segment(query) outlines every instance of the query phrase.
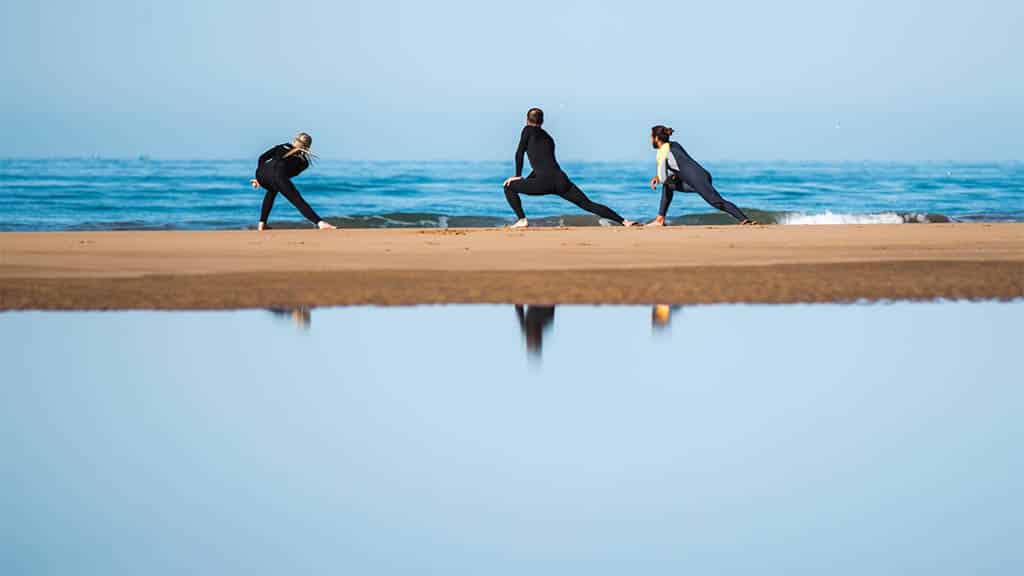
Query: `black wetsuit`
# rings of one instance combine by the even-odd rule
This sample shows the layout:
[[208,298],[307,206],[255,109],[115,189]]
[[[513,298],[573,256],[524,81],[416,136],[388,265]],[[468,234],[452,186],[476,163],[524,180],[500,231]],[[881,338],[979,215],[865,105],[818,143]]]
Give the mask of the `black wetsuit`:
[[528,305],[530,306],[515,305],[515,310],[521,329],[526,341],[527,349],[531,354],[540,355],[543,344],[543,334],[553,324],[555,313],[555,306]]
[[522,176],[524,154],[528,156],[533,171],[525,179],[517,180],[505,187],[506,199],[519,219],[524,219],[525,215],[519,195],[557,195],[585,210],[601,217],[621,224],[624,220],[618,213],[604,205],[591,201],[568,177],[561,169],[555,158],[555,143],[549,134],[539,126],[528,126],[523,129],[520,142],[515,155],[516,169],[515,176]]
[[668,175],[664,183],[659,211],[660,216],[665,217],[673,198],[675,191],[690,192],[696,192],[711,206],[732,216],[738,220],[744,221],[749,219],[735,204],[723,198],[714,187],[712,181],[712,175],[690,156],[681,145],[673,141],[670,145],[670,154],[674,159],[678,169],[673,168],[669,163],[667,167]]
[[260,221],[266,223],[273,206],[276,195],[280,192],[298,209],[303,216],[315,224],[322,220],[303,198],[291,180],[308,168],[309,162],[303,154],[294,154],[286,158],[285,154],[293,148],[290,144],[281,144],[269,150],[260,156],[256,173],[256,178],[260,185],[267,190],[262,205]]

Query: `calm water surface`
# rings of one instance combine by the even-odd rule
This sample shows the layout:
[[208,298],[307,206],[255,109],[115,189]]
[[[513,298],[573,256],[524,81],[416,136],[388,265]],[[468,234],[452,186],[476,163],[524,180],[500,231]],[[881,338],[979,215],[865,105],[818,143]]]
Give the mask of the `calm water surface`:
[[0,315],[4,377],[0,389],[0,573],[5,574],[681,574],[1014,574],[1024,570],[1024,463],[1024,398],[1019,369],[1024,303],[944,303],[858,306],[718,306],[690,308],[473,306],[176,313],[13,313]]

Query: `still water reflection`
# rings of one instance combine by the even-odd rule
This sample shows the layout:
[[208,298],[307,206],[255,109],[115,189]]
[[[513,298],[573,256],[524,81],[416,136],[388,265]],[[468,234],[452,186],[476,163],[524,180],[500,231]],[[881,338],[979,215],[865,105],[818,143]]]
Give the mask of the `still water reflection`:
[[541,356],[544,332],[553,326],[555,315],[555,306],[531,305],[527,306],[521,305],[516,305],[515,310],[519,325],[524,337],[528,353],[538,358]]
[[545,307],[475,306],[198,313],[21,313],[0,315],[0,574],[280,574],[284,573],[437,574],[1004,574],[1024,572],[1024,458],[1024,390],[1019,379],[1022,303],[937,303],[864,306],[561,307]]
[[296,327],[302,329],[309,329],[312,322],[312,312],[311,308],[305,307],[299,307],[297,308],[274,308],[268,309],[269,313],[278,318],[290,321]]
[[[555,316],[555,306],[547,305],[514,305],[515,314],[522,334],[527,353],[532,359],[540,360],[542,356],[544,335],[553,327]],[[266,310],[276,317],[287,320],[296,327],[303,330],[308,330],[312,323],[312,309],[307,307],[297,308],[273,308]],[[654,305],[651,311],[651,326],[655,332],[667,330],[671,324],[673,314],[683,307],[664,304]]]

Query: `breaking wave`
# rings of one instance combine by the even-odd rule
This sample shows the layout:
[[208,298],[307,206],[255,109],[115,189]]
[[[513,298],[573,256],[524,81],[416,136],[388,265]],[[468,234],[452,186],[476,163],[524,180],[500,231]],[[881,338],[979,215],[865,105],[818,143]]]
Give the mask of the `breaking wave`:
[[[387,214],[334,217],[327,219],[334,225],[345,228],[490,228],[501,227],[512,223],[513,219],[488,216],[465,216],[424,213],[385,213]],[[763,224],[789,225],[888,224],[935,223],[949,223],[955,220],[942,214],[920,213],[900,213],[892,212],[872,214],[777,212],[748,209],[747,214]],[[571,227],[608,226],[614,223],[588,214],[569,214],[556,216],[530,218],[531,227]],[[669,225],[710,226],[731,225],[737,223],[730,216],[720,213],[702,213],[685,215],[669,219]],[[274,225],[279,228],[305,228],[311,226],[304,222],[279,222]]]
[[[428,213],[394,213],[330,217],[326,220],[339,227],[351,229],[397,228],[498,228],[512,223],[513,219],[491,216],[451,215]],[[941,214],[929,213],[904,213],[890,212],[867,214],[822,212],[816,213],[763,211],[754,209],[745,209],[748,215],[764,224],[783,225],[828,225],[913,224],[946,223],[960,221]],[[139,221],[86,222],[63,227],[72,230],[157,230],[180,229],[228,229],[251,228],[251,226],[241,227],[234,223],[205,220],[183,222],[177,225],[148,223]],[[569,214],[564,215],[530,218],[531,227],[571,227],[610,226],[614,223],[589,214]],[[696,226],[719,226],[736,224],[735,220],[723,213],[698,213],[669,218],[669,225]],[[295,220],[272,221],[272,227],[280,229],[299,229],[312,227],[308,222]]]

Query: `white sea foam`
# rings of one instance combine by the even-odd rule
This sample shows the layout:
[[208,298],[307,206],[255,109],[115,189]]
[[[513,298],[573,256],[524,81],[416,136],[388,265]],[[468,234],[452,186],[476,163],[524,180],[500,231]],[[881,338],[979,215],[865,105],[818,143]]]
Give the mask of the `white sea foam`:
[[902,215],[896,213],[860,214],[853,214],[835,213],[829,211],[817,214],[789,213],[779,215],[777,223],[787,225],[829,225],[852,224],[901,224],[907,221]]

